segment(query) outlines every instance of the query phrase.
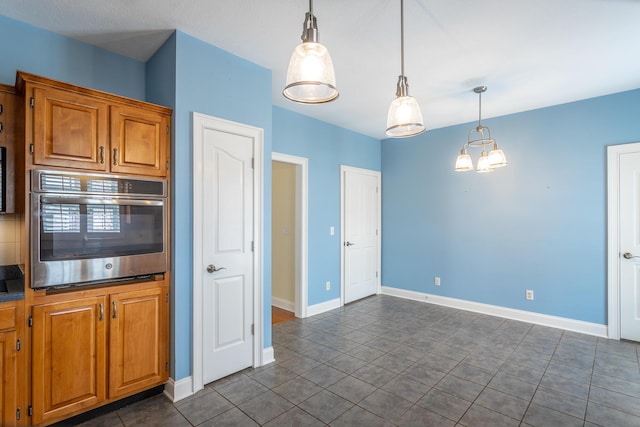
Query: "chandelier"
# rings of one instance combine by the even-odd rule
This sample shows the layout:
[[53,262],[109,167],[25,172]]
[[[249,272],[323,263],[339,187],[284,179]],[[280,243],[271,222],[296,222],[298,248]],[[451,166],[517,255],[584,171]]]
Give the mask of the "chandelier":
[[467,143],[463,145],[455,164],[455,171],[468,171],[473,170],[473,161],[467,151],[467,147],[474,147],[483,148],[477,164],[477,172],[482,173],[491,172],[495,169],[507,165],[507,161],[503,151],[498,146],[495,140],[491,136],[490,129],[481,124],[481,102],[482,94],[487,90],[487,86],[478,86],[472,90],[479,95],[479,112],[478,125],[469,131]]

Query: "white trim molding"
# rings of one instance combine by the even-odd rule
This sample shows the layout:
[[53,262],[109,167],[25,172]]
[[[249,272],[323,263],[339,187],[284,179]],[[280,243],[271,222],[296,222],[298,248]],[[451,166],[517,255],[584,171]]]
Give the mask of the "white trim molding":
[[312,316],[316,315],[336,309],[341,307],[341,301],[340,297],[335,299],[313,305],[308,307],[308,316]]
[[609,338],[620,340],[620,260],[619,256],[620,250],[620,214],[619,207],[620,199],[619,164],[621,154],[640,152],[640,143],[632,143],[628,144],[607,146],[607,262],[608,328]]
[[294,312],[295,310],[295,303],[291,301],[288,301],[284,299],[272,296],[271,301],[272,306],[274,306],[287,311]]
[[275,362],[274,351],[273,347],[269,347],[264,349],[263,348],[262,359],[262,366]]
[[307,295],[308,291],[308,158],[273,152],[272,152],[272,160],[295,165],[296,174],[296,199],[295,204],[296,208],[295,243],[295,302],[294,309],[289,311],[295,311],[296,317],[303,318],[308,317],[308,299]]
[[607,337],[607,326],[599,324],[532,312],[464,300],[390,287],[382,286],[382,294],[392,296],[459,309],[515,320],[591,335],[601,337]]
[[259,128],[194,112],[192,113],[193,163],[193,277],[192,314],[192,394],[204,388],[203,367],[203,291],[202,287],[203,267],[202,253],[203,235],[196,227],[203,222],[202,211],[202,197],[204,185],[201,179],[204,167],[202,152],[204,140],[203,130],[207,128],[246,136],[253,139],[254,172],[253,177],[253,202],[254,206],[253,227],[254,256],[253,261],[253,320],[256,333],[253,336],[253,367],[260,367],[263,363],[264,331],[264,302],[263,281],[264,271],[263,262],[264,252],[263,241],[264,219],[264,130]]
[[173,403],[177,402],[194,394],[192,381],[192,377],[187,377],[177,381],[170,377],[168,381],[165,385],[164,393]]

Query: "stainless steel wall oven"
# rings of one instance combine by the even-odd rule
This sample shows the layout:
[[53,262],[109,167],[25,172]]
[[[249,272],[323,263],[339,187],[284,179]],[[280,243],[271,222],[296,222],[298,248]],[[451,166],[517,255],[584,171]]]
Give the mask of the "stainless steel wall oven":
[[32,170],[31,179],[31,288],[83,285],[151,275],[166,272],[168,263],[167,238],[166,234],[168,214],[166,180],[44,170]]

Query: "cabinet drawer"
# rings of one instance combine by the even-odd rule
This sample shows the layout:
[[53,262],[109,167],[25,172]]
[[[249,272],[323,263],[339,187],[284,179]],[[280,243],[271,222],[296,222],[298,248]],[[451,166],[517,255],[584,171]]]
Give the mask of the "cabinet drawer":
[[7,329],[15,329],[16,325],[16,307],[8,307],[6,308],[0,309],[0,330]]

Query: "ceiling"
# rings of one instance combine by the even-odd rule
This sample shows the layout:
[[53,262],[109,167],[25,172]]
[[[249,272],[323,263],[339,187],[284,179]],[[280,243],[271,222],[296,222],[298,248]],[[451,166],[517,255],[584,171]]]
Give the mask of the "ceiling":
[[[471,89],[481,84],[489,87],[483,98],[483,119],[618,92],[640,87],[640,0],[405,0],[405,73],[410,85],[410,93],[420,103],[427,130],[477,120],[477,96]],[[396,0],[315,0],[313,7],[319,30],[319,41],[329,49],[333,60],[340,97],[334,102],[322,105],[302,105],[286,100],[281,94],[291,51],[300,41],[304,16],[310,4],[305,0],[1,0],[0,14],[143,61],[148,59],[176,29],[269,69],[273,72],[272,96],[273,104],[380,139],[384,138],[388,106],[395,96],[396,83],[400,70],[400,2]]]

